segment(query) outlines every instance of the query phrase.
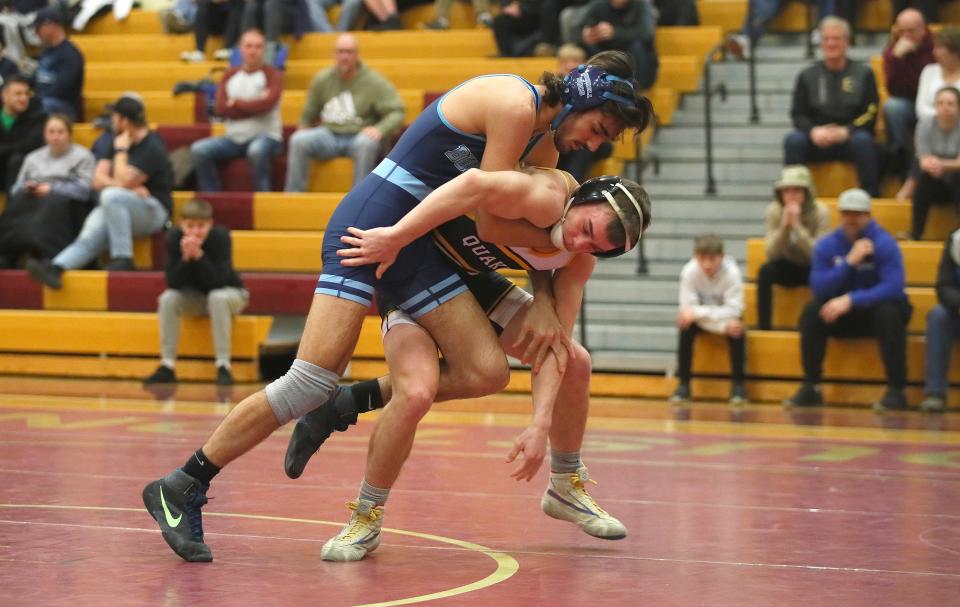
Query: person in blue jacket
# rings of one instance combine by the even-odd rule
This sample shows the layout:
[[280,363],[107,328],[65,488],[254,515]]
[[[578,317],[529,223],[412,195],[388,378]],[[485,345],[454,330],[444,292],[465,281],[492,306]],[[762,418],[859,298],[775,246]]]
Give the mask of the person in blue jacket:
[[840,195],[838,205],[841,216],[841,226],[818,241],[814,249],[810,281],[814,298],[805,307],[800,318],[801,352],[804,375],[803,385],[786,404],[796,406],[816,406],[822,404],[821,384],[827,337],[854,337],[875,336],[878,340],[887,380],[887,391],[874,408],[901,410],[908,406],[903,392],[906,379],[906,329],[912,310],[906,295],[903,259],[896,240],[871,218],[871,198],[863,189],[850,189]]

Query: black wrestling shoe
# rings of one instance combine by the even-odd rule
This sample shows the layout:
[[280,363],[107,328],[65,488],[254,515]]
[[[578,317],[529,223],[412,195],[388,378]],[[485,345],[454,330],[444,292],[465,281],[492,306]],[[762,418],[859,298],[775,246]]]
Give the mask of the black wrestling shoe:
[[351,393],[348,387],[338,386],[329,399],[316,409],[298,419],[288,445],[285,457],[284,470],[290,479],[300,478],[308,461],[334,431],[345,431],[351,425],[356,424],[358,412]]
[[211,550],[203,541],[201,509],[207,502],[206,491],[210,485],[204,485],[178,468],[166,476],[145,486],[142,494],[143,502],[148,512],[159,525],[163,538],[173,551],[184,560],[190,562],[211,562],[213,559]]

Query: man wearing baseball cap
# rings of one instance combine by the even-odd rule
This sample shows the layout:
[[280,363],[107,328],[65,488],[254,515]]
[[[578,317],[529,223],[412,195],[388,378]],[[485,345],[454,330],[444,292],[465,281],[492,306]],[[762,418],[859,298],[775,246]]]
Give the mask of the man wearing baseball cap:
[[57,8],[45,8],[37,13],[33,25],[44,47],[39,59],[35,77],[34,89],[46,112],[64,114],[76,121],[82,114],[82,93],[84,77],[84,57],[77,47],[67,38],[63,15]]
[[166,226],[172,207],[172,172],[163,140],[148,128],[143,104],[133,96],[124,95],[112,105],[113,139],[110,146],[98,159],[94,170],[93,187],[99,194],[99,203],[88,216],[77,239],[50,261],[31,260],[26,266],[30,276],[53,289],[62,289],[62,273],[66,270],[83,268],[103,252],[110,251],[110,260],[104,269],[119,271],[133,270],[133,238],[158,232]]
[[798,391],[786,404],[794,406],[817,406],[822,404],[821,382],[823,361],[826,353],[827,337],[847,338],[873,336],[878,340],[887,380],[887,392],[873,407],[880,410],[903,410],[908,406],[903,392],[906,381],[906,328],[913,310],[906,296],[903,259],[896,240],[871,218],[871,198],[863,189],[850,189],[840,195],[838,206],[841,217],[840,226],[815,244],[810,282],[814,299],[806,305],[800,319],[801,351],[804,374],[803,384]]

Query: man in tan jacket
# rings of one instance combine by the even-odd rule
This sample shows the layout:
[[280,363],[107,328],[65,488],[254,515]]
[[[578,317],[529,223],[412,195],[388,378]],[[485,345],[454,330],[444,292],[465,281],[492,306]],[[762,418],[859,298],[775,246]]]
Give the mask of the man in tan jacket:
[[773,285],[798,286],[808,285],[814,242],[827,233],[830,227],[828,208],[822,203],[816,202],[811,174],[805,165],[790,165],[783,168],[780,178],[775,184],[775,200],[769,204],[766,210],[766,261],[758,272],[757,285],[758,324],[760,330],[771,330],[772,290]]

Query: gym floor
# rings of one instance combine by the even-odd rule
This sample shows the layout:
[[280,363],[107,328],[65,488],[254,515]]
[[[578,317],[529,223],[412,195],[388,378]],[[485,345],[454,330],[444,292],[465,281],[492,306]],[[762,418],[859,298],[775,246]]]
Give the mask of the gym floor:
[[285,478],[281,466],[291,424],[223,471],[213,483],[204,512],[205,539],[215,553],[213,564],[185,564],[169,550],[140,502],[141,486],[181,464],[205,439],[235,402],[254,389],[183,385],[174,393],[150,394],[131,382],[20,379],[0,377],[0,602],[4,605],[289,605],[612,606],[956,605],[960,592],[960,426],[957,415],[879,414],[863,409],[784,410],[778,406],[699,403],[683,410],[655,401],[595,399],[583,457],[597,483],[589,489],[601,505],[629,527],[628,538],[611,542],[591,538],[570,524],[548,518],[538,510],[547,471],[529,484],[512,481],[503,456],[528,419],[529,397],[507,395],[438,405],[421,425],[412,455],[387,504],[382,546],[358,563],[325,563],[319,548],[349,518],[344,503],[354,498],[363,473],[367,439],[376,416],[368,416],[348,432],[331,437],[297,482]]

